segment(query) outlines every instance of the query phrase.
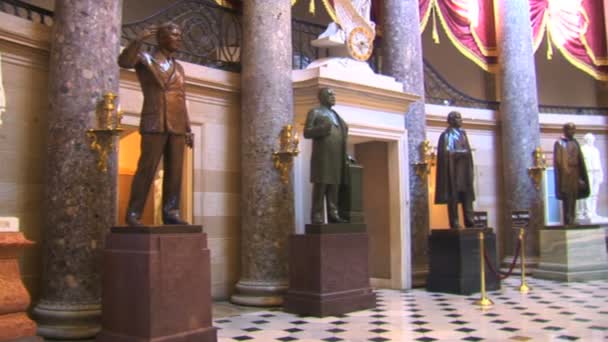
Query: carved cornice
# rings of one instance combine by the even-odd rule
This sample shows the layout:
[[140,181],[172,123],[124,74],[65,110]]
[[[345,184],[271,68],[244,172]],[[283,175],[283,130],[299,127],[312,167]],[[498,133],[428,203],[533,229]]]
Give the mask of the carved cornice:
[[[348,79],[344,73],[340,75],[329,72],[323,67],[318,68],[292,71],[293,78],[294,100],[296,106],[312,107],[318,105],[318,89],[325,87],[334,88],[338,105],[344,105],[405,115],[409,105],[418,99],[418,96],[402,92],[402,85],[389,76],[373,75],[368,83],[364,83],[359,79]],[[377,86],[384,83],[384,87]]]

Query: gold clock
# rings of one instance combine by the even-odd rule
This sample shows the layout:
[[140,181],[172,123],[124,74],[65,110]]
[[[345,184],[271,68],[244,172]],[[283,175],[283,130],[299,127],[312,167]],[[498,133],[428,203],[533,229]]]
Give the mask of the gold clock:
[[365,61],[369,59],[373,51],[373,47],[374,33],[368,29],[362,26],[358,26],[351,30],[347,38],[347,47],[350,54],[355,60]]

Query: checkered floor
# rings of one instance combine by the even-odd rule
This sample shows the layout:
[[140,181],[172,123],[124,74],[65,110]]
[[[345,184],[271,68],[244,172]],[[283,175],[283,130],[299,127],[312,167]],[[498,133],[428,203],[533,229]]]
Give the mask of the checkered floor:
[[480,295],[462,296],[428,292],[422,289],[404,291],[388,290],[378,290],[378,305],[376,309],[350,313],[341,316],[324,318],[304,317],[285,313],[279,310],[268,310],[243,313],[239,315],[215,319],[214,325],[219,328],[219,341],[535,341],[608,341],[608,281],[594,281],[583,283],[563,283],[529,278],[528,283],[532,289],[526,296],[518,292],[519,280],[512,277],[503,282],[501,291],[489,292],[488,297],[496,303],[490,309],[482,309],[472,304]]

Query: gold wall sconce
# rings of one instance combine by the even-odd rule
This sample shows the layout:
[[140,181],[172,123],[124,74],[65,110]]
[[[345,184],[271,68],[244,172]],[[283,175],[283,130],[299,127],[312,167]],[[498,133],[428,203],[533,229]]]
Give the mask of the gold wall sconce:
[[114,146],[114,141],[113,137],[117,135],[124,130],[121,126],[121,122],[123,115],[120,109],[116,109],[115,102],[117,95],[111,92],[108,92],[103,95],[103,102],[102,109],[97,112],[97,128],[89,129],[87,130],[86,134],[91,140],[90,149],[98,154],[98,159],[97,166],[98,170],[104,173],[107,173],[108,157]]
[[436,153],[436,148],[431,145],[429,140],[424,140],[419,146],[419,153],[421,162],[415,163],[414,165],[417,176],[421,178],[430,174],[431,168],[435,165]]
[[299,141],[299,136],[292,125],[286,125],[281,130],[279,139],[280,143],[280,150],[272,153],[272,159],[275,167],[281,174],[281,180],[286,185],[289,181],[289,173],[293,164],[293,160],[299,153],[298,147]]
[[533,180],[536,189],[539,190],[541,187],[541,182],[543,173],[546,168],[546,161],[543,153],[540,147],[538,147],[533,151],[534,162],[534,166],[530,167],[527,169],[529,177]]

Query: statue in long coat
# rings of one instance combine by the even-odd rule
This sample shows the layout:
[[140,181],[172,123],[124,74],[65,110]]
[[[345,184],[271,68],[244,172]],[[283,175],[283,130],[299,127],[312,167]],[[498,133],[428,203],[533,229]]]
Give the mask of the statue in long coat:
[[473,201],[475,200],[474,187],[474,171],[472,154],[468,139],[465,131],[461,129],[462,119],[460,113],[456,112],[450,112],[447,119],[449,126],[440,136],[437,148],[437,162],[436,177],[435,200],[435,204],[447,204],[450,228],[455,229],[460,228],[458,216],[458,203],[462,204],[463,209],[464,223],[467,228],[473,227],[474,223],[473,216]]
[[557,140],[554,145],[554,156],[555,188],[556,197],[562,201],[562,212],[565,225],[569,225],[574,224],[575,218],[576,200],[588,197],[590,193],[589,181],[583,154],[582,154],[580,146],[574,136],[576,129],[574,123],[567,123],[563,126],[564,136]]
[[321,88],[318,95],[321,105],[312,109],[308,112],[304,130],[304,138],[313,139],[312,152],[310,166],[310,180],[313,184],[311,219],[313,224],[320,224],[324,222],[323,201],[327,200],[328,218],[329,223],[346,222],[338,215],[338,191],[340,184],[345,183],[345,177],[347,170],[347,153],[346,149],[348,130],[348,126],[344,121],[332,108],[335,104],[335,95],[333,90],[329,88]]

